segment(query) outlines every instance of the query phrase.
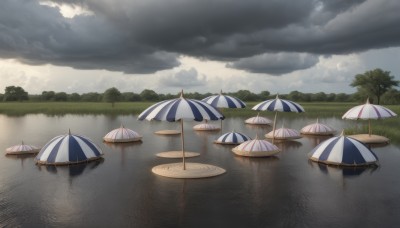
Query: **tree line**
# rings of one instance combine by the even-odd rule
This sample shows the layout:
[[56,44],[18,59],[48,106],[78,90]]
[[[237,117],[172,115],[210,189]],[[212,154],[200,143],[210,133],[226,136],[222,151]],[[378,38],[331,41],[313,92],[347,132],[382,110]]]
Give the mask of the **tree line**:
[[[297,91],[293,91],[287,94],[279,94],[280,98],[292,100],[298,102],[360,102],[365,101],[368,96],[372,102],[387,104],[400,104],[400,92],[392,87],[398,86],[398,81],[394,80],[394,76],[390,76],[390,72],[377,69],[365,72],[365,73],[356,75],[353,81],[350,85],[357,88],[357,92],[352,94],[338,93],[326,93],[322,92],[314,93],[305,93]],[[92,92],[80,94],[76,93],[68,94],[64,92],[44,91],[40,94],[36,95],[29,95],[23,88],[16,86],[9,86],[5,88],[5,93],[0,95],[0,101],[8,102],[9,101],[24,101],[49,102],[53,101],[58,102],[109,102],[113,105],[117,102],[149,101],[153,102],[176,98],[181,94],[161,94],[149,89],[144,89],[141,93],[127,92],[120,92],[117,88],[113,87],[108,89],[102,93]],[[244,101],[261,101],[275,98],[276,94],[272,94],[268,91],[263,91],[259,93],[254,93],[248,90],[240,90],[236,92],[223,93],[228,95],[236,97]],[[213,95],[212,93],[202,93],[195,92],[191,93],[185,93],[185,98],[196,99],[201,99]]]

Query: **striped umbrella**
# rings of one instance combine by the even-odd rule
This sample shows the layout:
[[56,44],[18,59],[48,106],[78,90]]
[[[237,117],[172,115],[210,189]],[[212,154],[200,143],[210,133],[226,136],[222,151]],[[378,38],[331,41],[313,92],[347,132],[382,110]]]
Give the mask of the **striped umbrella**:
[[173,99],[159,102],[151,106],[145,110],[139,115],[138,119],[141,120],[147,119],[148,120],[156,120],[173,122],[176,121],[181,121],[181,133],[182,149],[183,169],[186,170],[185,160],[184,141],[183,120],[192,120],[196,121],[211,120],[217,120],[225,118],[217,109],[210,105],[202,101],[191,99],[187,99],[183,97],[183,92],[182,90],[180,98]]
[[260,125],[269,125],[273,122],[269,119],[264,117],[259,116],[259,112],[256,117],[252,117],[250,118],[245,120],[245,123],[249,124]]
[[271,156],[276,154],[280,152],[279,148],[273,144],[265,140],[261,140],[256,137],[256,139],[252,140],[246,141],[242,143],[236,147],[232,149],[232,153],[233,152],[238,155],[242,156],[255,157],[260,157]]
[[[298,113],[305,112],[305,111],[302,106],[294,102],[288,100],[280,99],[278,95],[277,95],[275,99],[270,99],[260,103],[256,105],[251,109],[253,110],[264,111],[266,110],[271,111],[275,111],[275,115],[273,127],[273,135],[275,135],[276,120],[277,116],[277,112],[294,112]],[[274,140],[274,138],[271,139]]]
[[300,134],[311,135],[331,135],[335,134],[336,131],[331,127],[324,124],[319,123],[319,121],[317,118],[317,122],[312,124],[310,124],[302,128],[300,132],[302,133]]
[[[201,100],[217,108],[245,108],[246,106],[246,104],[238,98],[222,94],[222,89],[220,93],[220,94],[207,97]],[[222,119],[221,121],[221,131],[222,129]]]
[[103,154],[100,148],[95,145],[91,140],[83,136],[72,134],[69,131],[69,134],[57,136],[50,141],[41,149],[39,153],[35,159],[37,163],[41,164],[50,165],[61,165],[81,163],[99,159]]
[[30,145],[25,145],[23,141],[22,142],[20,145],[15,145],[10,147],[6,149],[6,154],[9,155],[27,154],[31,154],[38,153],[40,149],[38,147]]
[[210,124],[206,122],[204,123],[198,124],[193,127],[194,130],[199,131],[216,131],[221,129],[219,128],[214,125]]
[[286,140],[297,139],[301,138],[301,136],[299,132],[297,130],[293,129],[286,128],[282,126],[282,128],[277,129],[274,131],[272,131],[265,135],[266,138],[282,140]]
[[220,144],[239,144],[249,140],[251,140],[252,139],[248,136],[244,134],[233,131],[231,132],[229,132],[222,135],[215,141],[213,142]]
[[140,141],[142,138],[142,136],[136,132],[130,129],[126,128],[122,125],[120,126],[122,127],[113,130],[106,134],[103,138],[104,141],[107,142],[117,143],[120,142],[129,142]]
[[361,142],[352,138],[344,136],[342,132],[342,136],[333,137],[323,142],[313,149],[311,153],[310,160],[327,164],[341,165],[346,166],[359,166],[377,164],[378,160],[377,156],[367,147]]
[[379,105],[376,105],[370,104],[369,99],[367,99],[366,103],[362,105],[356,106],[347,111],[342,117],[342,119],[347,119],[356,120],[360,119],[369,121],[369,136],[371,136],[372,130],[371,132],[371,127],[370,120],[373,119],[380,119],[394,117],[398,115],[389,109]]

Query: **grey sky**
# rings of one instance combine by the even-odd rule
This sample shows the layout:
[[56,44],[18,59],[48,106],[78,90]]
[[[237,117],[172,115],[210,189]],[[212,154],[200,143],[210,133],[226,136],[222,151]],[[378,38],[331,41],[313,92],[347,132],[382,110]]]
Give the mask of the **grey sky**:
[[[181,88],[202,92],[217,92],[219,87],[225,91],[244,89],[258,91],[267,90],[298,91],[352,92],[348,85],[354,75],[380,66],[400,79],[400,70],[393,58],[399,57],[398,53],[400,42],[400,2],[396,0],[336,0],[283,0],[279,1],[243,0],[137,0],[88,0],[62,1],[2,0],[0,4],[0,58],[3,63],[0,67],[1,87],[20,82],[30,92],[37,93],[46,90],[62,90],[67,82],[68,92],[104,91],[110,84],[121,85],[121,90],[136,91],[148,88],[170,93]],[[66,7],[82,13],[67,17],[63,11]],[[307,88],[309,80],[322,84],[316,89]],[[39,82],[39,87],[33,87],[33,82]]]

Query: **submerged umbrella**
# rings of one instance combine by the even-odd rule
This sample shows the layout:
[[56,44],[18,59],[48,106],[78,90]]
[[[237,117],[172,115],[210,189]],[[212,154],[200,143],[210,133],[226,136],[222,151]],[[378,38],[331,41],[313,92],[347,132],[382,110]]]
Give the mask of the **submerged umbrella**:
[[183,90],[180,97],[175,99],[168,100],[156,103],[145,110],[139,115],[138,119],[141,120],[147,119],[148,120],[156,120],[173,122],[177,121],[181,121],[181,132],[182,150],[183,170],[186,170],[185,155],[184,144],[184,140],[183,121],[186,120],[202,121],[205,120],[215,120],[224,119],[224,117],[217,109],[210,105],[204,102],[197,100],[191,99],[187,99],[183,97]]
[[219,137],[214,143],[223,144],[239,144],[249,140],[251,140],[252,139],[248,136],[244,134],[233,131],[224,134]]
[[6,154],[9,155],[27,154],[31,154],[38,153],[40,149],[41,148],[35,147],[37,146],[28,145],[24,144],[23,140],[22,143],[19,145],[15,145],[10,147],[6,149]]
[[130,129],[126,128],[122,125],[120,126],[122,127],[113,130],[106,134],[103,138],[104,141],[107,142],[115,143],[124,142],[131,142],[140,141],[142,138],[142,136],[136,132]]
[[317,123],[310,124],[302,128],[300,132],[302,133],[300,134],[311,135],[331,135],[335,134],[336,131],[331,127],[321,123],[320,124],[318,118],[316,122]]
[[274,131],[272,131],[265,135],[265,137],[270,139],[285,140],[289,140],[302,138],[299,132],[297,130],[293,129],[285,128],[283,125],[282,128],[277,129]]
[[[207,97],[201,100],[217,108],[245,108],[246,106],[246,104],[238,98],[222,94],[222,89],[220,93],[220,94]],[[222,118],[221,120],[221,132],[222,130]]]
[[83,136],[73,134],[72,135],[70,131],[69,134],[57,136],[50,141],[41,149],[39,153],[35,159],[37,163],[41,164],[50,165],[61,165],[81,163],[90,161],[100,159],[103,153],[99,147],[94,144],[91,140]]
[[356,120],[360,119],[369,121],[369,137],[372,134],[370,120],[373,119],[380,119],[394,117],[398,115],[389,109],[379,105],[370,104],[368,98],[365,104],[354,107],[347,111],[342,117],[342,119],[347,119]]
[[233,152],[238,155],[242,156],[251,157],[263,157],[272,156],[280,152],[279,148],[273,144],[265,140],[261,140],[256,137],[256,139],[252,140],[246,141],[242,143],[236,147],[232,149],[232,153]]
[[247,124],[262,125],[269,125],[273,122],[269,119],[264,117],[259,116],[259,112],[256,117],[252,117],[248,119],[245,120],[246,125]]
[[361,142],[355,139],[348,137],[344,136],[343,131],[341,136],[333,137],[323,142],[313,149],[310,156],[310,160],[328,164],[348,166],[358,166],[373,165],[377,163],[378,159],[376,155],[367,147]]
[[218,129],[218,131],[221,129],[216,126],[208,123],[206,119],[205,123],[198,124],[193,127],[194,130],[199,131],[217,131]]
[[[294,112],[298,113],[305,112],[305,111],[302,106],[294,102],[288,100],[280,99],[278,95],[277,95],[275,99],[270,99],[260,103],[256,105],[251,109],[253,110],[264,111],[266,110],[271,111],[275,111],[275,114],[273,126],[273,137],[275,134],[276,120],[277,116],[277,112]],[[271,139],[274,140],[274,137]]]

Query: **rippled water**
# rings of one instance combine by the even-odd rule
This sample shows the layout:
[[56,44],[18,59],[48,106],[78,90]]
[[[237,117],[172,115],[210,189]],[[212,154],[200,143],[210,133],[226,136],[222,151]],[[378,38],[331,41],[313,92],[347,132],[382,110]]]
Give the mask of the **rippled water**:
[[[380,166],[375,169],[340,169],[308,162],[307,154],[324,138],[306,137],[295,141],[277,144],[284,151],[274,158],[247,158],[235,156],[231,151],[232,147],[212,144],[221,133],[193,132],[192,127],[198,122],[185,122],[186,150],[200,152],[200,156],[187,161],[211,164],[227,169],[227,173],[213,178],[186,180],[165,178],[152,174],[151,169],[154,165],[176,162],[180,160],[155,157],[158,152],[180,149],[180,136],[155,136],[154,131],[169,129],[179,130],[179,123],[137,121],[135,116],[117,116],[69,115],[58,117],[51,117],[43,115],[29,115],[21,117],[9,117],[0,115],[0,146],[3,150],[24,140],[26,144],[42,146],[55,136],[71,132],[87,136],[102,148],[105,154],[103,160],[82,165],[59,167],[34,165],[34,156],[0,156],[0,226],[21,227],[95,227],[288,227],[397,227],[400,221],[400,146],[394,144],[373,148],[380,160]],[[118,127],[121,123],[143,135],[143,142],[118,145],[102,143],[102,137],[109,131]],[[224,121],[224,132],[234,129],[253,137],[257,134],[261,136],[272,129],[247,126],[242,118],[231,118]],[[292,119],[285,119],[285,126],[298,129],[314,121],[294,114]],[[339,130],[351,122],[329,118],[319,120]]]

